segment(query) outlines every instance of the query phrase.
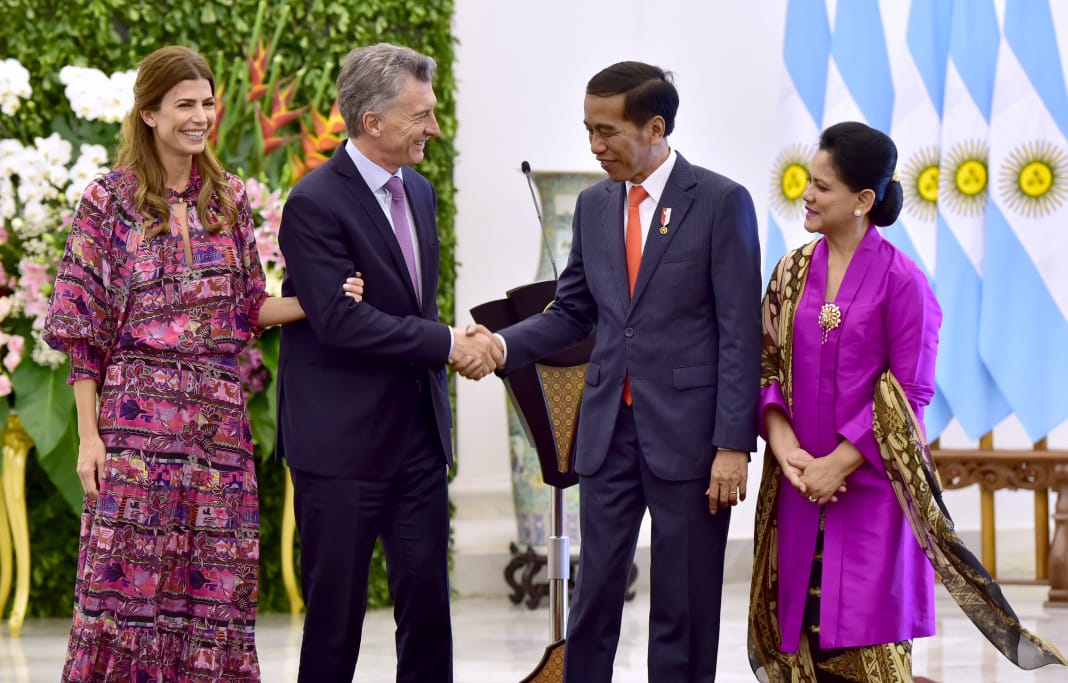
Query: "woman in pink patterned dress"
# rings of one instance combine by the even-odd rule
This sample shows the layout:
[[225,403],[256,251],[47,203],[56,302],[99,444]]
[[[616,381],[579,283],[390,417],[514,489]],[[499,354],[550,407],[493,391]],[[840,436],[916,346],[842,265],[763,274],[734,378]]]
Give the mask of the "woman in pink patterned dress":
[[[117,168],[88,185],[75,216],[46,321],[46,342],[70,355],[80,443],[77,471],[87,495],[81,530],[74,614],[63,681],[256,681],[260,678],[254,638],[259,556],[257,488],[251,434],[236,359],[254,332],[305,317],[296,299],[268,296],[254,238],[251,210],[242,181],[224,171],[205,142],[215,120],[214,78],[205,60],[188,48],[173,46],[157,50],[142,61],[134,88],[135,105],[123,124]],[[355,295],[361,283],[349,280],[348,294]]]

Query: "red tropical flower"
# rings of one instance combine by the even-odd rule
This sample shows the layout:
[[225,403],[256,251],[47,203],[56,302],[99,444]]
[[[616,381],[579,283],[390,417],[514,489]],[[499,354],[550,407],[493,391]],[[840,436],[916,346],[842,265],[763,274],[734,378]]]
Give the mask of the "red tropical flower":
[[215,122],[211,130],[208,134],[208,139],[213,149],[217,146],[219,131],[226,108],[223,101],[224,83],[219,83],[215,90]]
[[292,176],[292,182],[294,183],[298,180],[309,170],[299,156],[295,154],[290,154],[290,161]]
[[346,124],[339,111],[337,100],[335,100],[330,113],[328,117],[322,116],[318,111],[313,109],[313,120],[316,136],[321,137],[325,135],[334,135],[346,132]]
[[250,89],[248,95],[248,101],[251,102],[258,100],[267,94],[268,90],[268,86],[263,82],[266,75],[268,56],[267,52],[262,40],[257,43],[256,51],[248,56]]
[[279,136],[281,129],[298,119],[308,107],[304,106],[297,109],[289,109],[295,88],[295,81],[291,78],[278,85],[272,101],[271,113],[268,115],[257,109],[257,115],[264,143],[264,153],[269,154],[298,138],[300,136]]

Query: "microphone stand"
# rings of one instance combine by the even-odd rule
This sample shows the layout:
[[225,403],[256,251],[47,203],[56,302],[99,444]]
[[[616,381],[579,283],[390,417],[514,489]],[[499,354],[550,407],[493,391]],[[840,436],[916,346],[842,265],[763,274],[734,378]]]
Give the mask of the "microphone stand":
[[[568,584],[570,577],[570,552],[569,539],[564,532],[564,489],[552,485],[552,501],[550,513],[550,535],[547,545],[547,563],[546,570],[548,579],[551,617],[550,630],[550,643],[556,643],[565,639],[568,607]],[[551,264],[555,281],[559,278],[558,271],[553,252],[548,240],[548,234],[532,180],[530,163],[524,160],[521,165],[521,170],[526,177],[541,232],[543,244]]]
[[553,270],[554,280],[558,280],[559,276],[557,267],[552,249],[548,241],[548,236],[539,202],[536,195],[534,186],[531,175],[531,168],[530,163],[524,160],[521,165],[521,170],[526,177],[532,200],[537,217],[544,247],[549,258]]
[[[572,387],[582,387],[587,363],[594,344],[594,338],[591,334],[585,341],[541,359],[532,365],[513,369],[503,378],[506,389],[520,415],[525,431],[537,451],[543,482],[551,488],[550,535],[547,545],[546,569],[549,587],[550,609],[550,642],[537,666],[521,683],[562,683],[570,570],[570,542],[564,531],[564,489],[579,482],[571,466],[579,415],[580,394]],[[542,240],[553,268],[554,280],[545,280],[514,288],[508,292],[506,298],[483,303],[471,309],[472,319],[495,332],[541,312],[553,301],[559,276],[531,178],[530,164],[524,160],[520,169],[526,175],[542,235]],[[546,381],[549,376],[567,375],[566,389]],[[575,405],[575,411],[560,409],[562,405]]]

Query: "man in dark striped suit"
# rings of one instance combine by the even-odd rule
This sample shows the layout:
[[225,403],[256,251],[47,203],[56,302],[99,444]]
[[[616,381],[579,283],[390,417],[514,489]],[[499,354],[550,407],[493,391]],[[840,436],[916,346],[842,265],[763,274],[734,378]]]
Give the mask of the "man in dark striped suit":
[[648,508],[652,521],[651,609],[648,664],[650,681],[714,681],[724,556],[731,508],[745,497],[749,451],[755,450],[761,343],[759,242],[752,200],[746,189],[728,178],[689,163],[668,144],[679,100],[670,75],[655,66],[627,61],[602,70],[588,84],[583,110],[592,151],[609,177],[581,193],[574,214],[572,251],[558,284],[555,302],[547,311],[500,332],[506,347],[504,374],[597,333],[587,372],[578,430],[575,469],[580,476],[581,552],[577,584],[567,632],[565,679],[571,683],[597,683],[611,680],[625,591],[642,518]]

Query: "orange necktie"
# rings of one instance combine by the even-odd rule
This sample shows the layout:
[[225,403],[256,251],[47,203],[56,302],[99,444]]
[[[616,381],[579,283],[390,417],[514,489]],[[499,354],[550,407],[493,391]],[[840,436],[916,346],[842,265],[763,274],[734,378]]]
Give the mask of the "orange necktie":
[[642,228],[639,209],[639,205],[648,195],[647,191],[640,185],[633,185],[628,194],[628,206],[625,236],[625,246],[628,278],[630,294],[633,296],[642,254]]
[[[631,296],[633,296],[642,254],[642,228],[639,207],[640,203],[649,195],[641,185],[633,185],[629,191],[626,229],[625,234],[625,248],[629,289]],[[632,405],[632,398],[629,377],[629,372],[625,377],[623,397],[626,405]]]

